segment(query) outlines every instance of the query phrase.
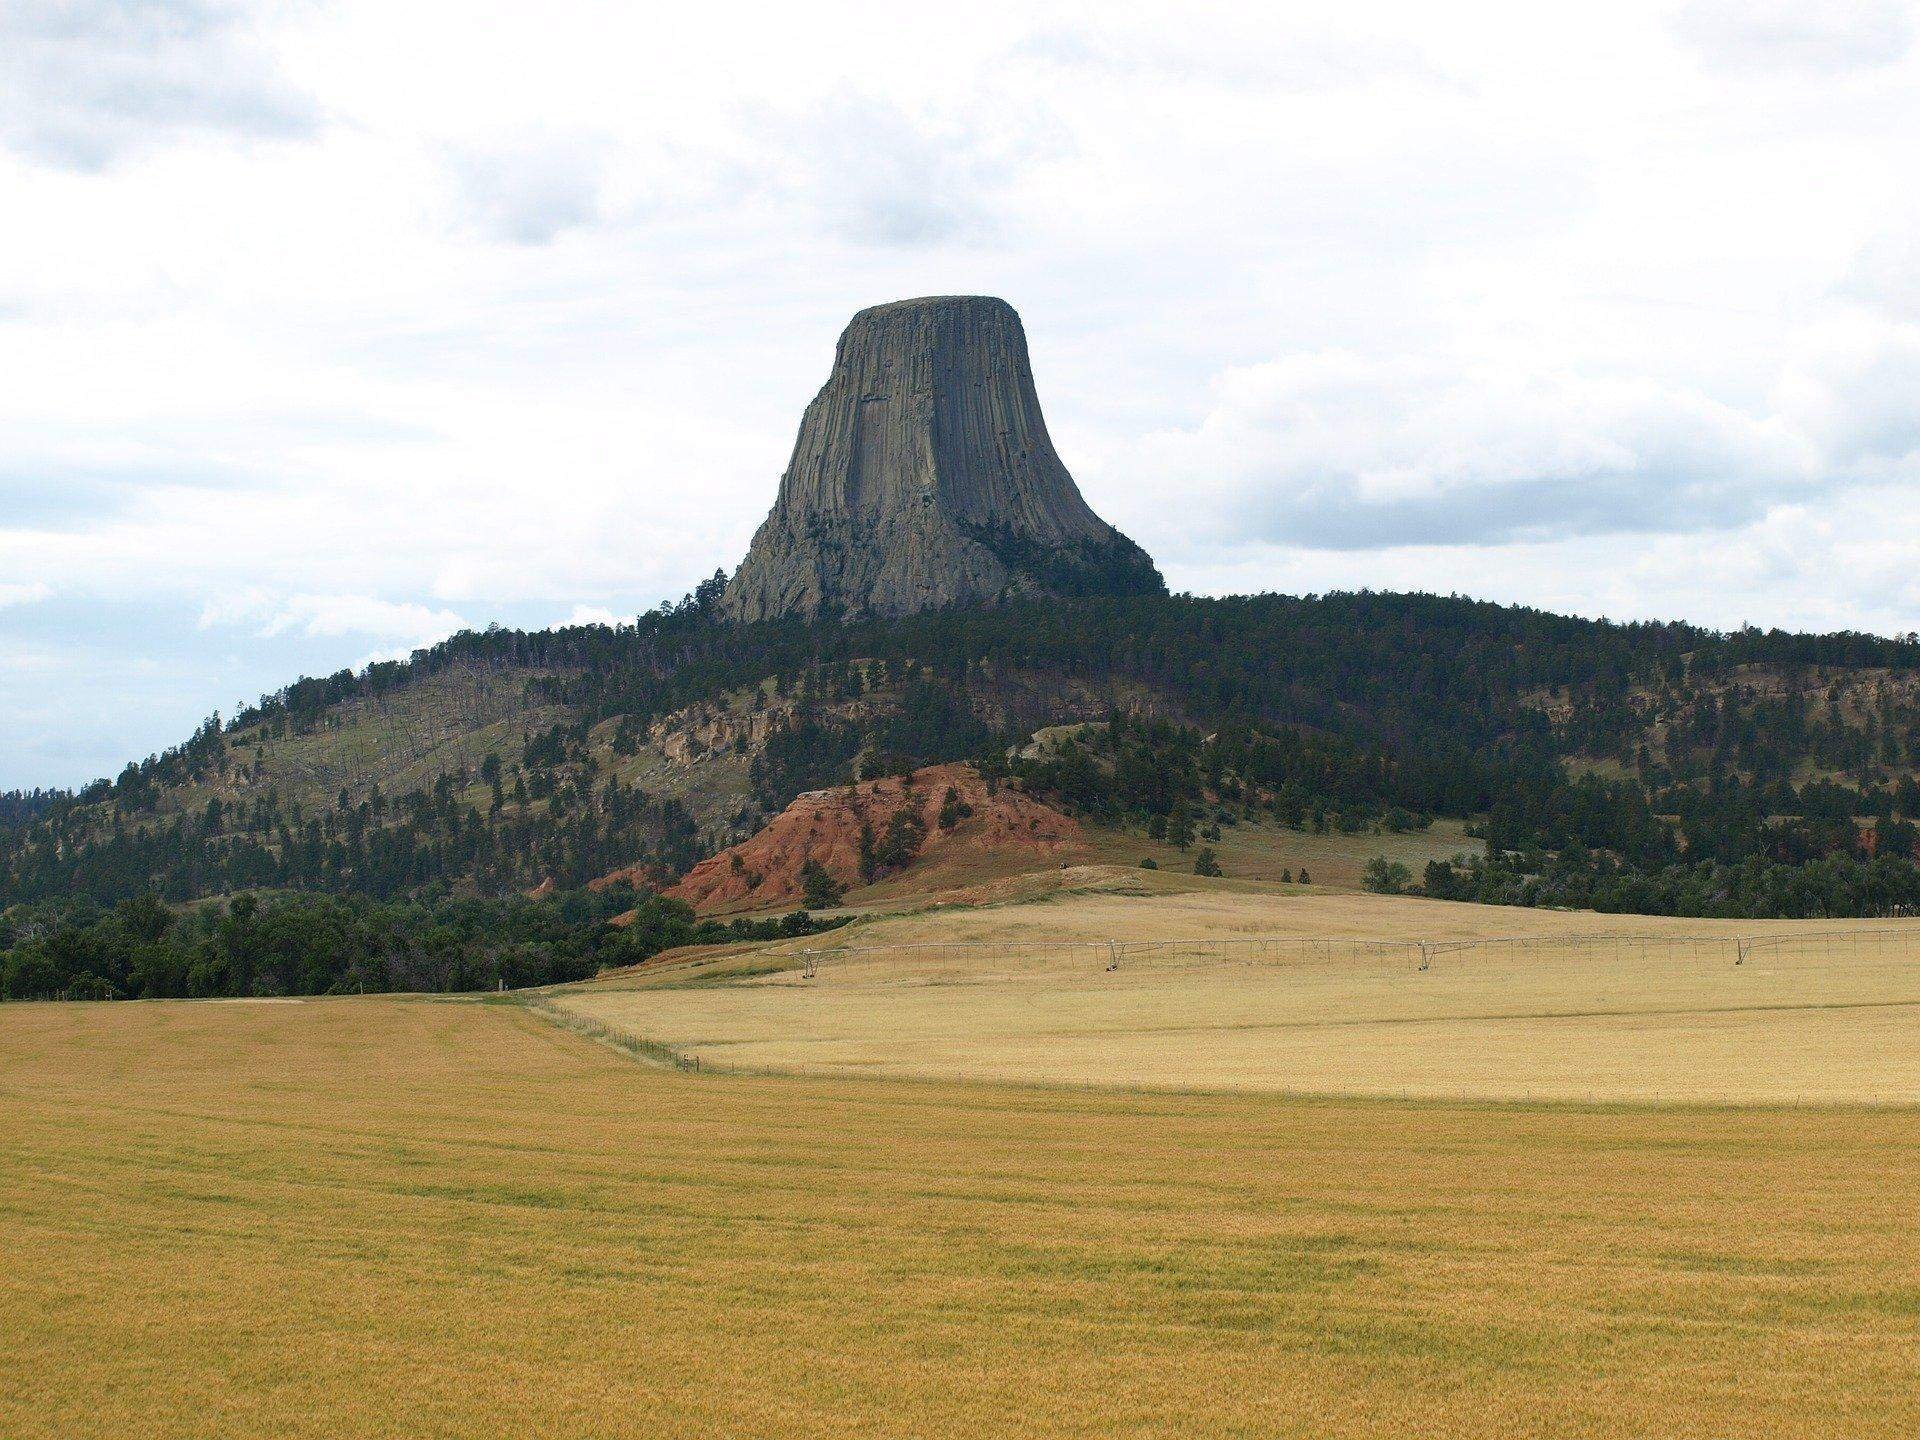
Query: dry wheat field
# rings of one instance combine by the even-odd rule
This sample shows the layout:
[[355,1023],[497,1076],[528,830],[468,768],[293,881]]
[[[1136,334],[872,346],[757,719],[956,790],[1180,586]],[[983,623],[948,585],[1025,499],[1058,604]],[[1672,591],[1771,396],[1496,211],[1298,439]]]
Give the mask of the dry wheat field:
[[1153,1088],[1518,1100],[1907,1104],[1920,1101],[1920,922],[1711,922],[1532,911],[1369,896],[1295,895],[1216,887],[1182,893],[1062,893],[1049,901],[899,917],[849,932],[562,990],[546,1003],[584,1024],[655,1042],[708,1065],[747,1070]]
[[1908,1110],[1546,1106],[1148,1094],[847,1079],[697,1075],[647,1066],[511,1003],[370,998],[312,1002],[13,1005],[0,1009],[0,1429],[8,1437],[1243,1436],[1911,1436],[1920,1422],[1914,1370],[1920,1335],[1920,1115]]

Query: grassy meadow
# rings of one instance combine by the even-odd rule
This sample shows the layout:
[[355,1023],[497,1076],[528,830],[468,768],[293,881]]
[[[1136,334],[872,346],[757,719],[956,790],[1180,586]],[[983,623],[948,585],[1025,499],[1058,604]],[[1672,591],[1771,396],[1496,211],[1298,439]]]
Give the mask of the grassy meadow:
[[[1219,841],[1200,841],[1183,849],[1147,838],[1138,828],[1084,824],[1081,843],[1062,854],[1070,872],[1115,871],[1106,887],[1158,894],[1190,889],[1199,849],[1212,848],[1228,886],[1300,896],[1327,890],[1360,891],[1366,865],[1377,856],[1401,863],[1418,877],[1429,860],[1446,860],[1482,848],[1482,842],[1467,837],[1461,822],[1441,820],[1424,830],[1398,834],[1368,831],[1315,833],[1268,823],[1243,823],[1222,828]],[[1026,899],[1046,876],[1034,873],[1032,856],[1018,851],[947,852],[871,885],[852,888],[845,905],[856,912],[886,914],[924,906],[929,896],[943,895],[974,904],[1005,891]],[[1150,858],[1155,870],[1138,868]],[[1302,872],[1312,883],[1299,884]]]
[[6,1436],[1400,1436],[1911,1436],[1920,1422],[1913,1361],[1920,1338],[1920,1114],[1907,1110],[1526,1106],[1144,1094],[844,1079],[694,1075],[647,1066],[508,1003],[370,998],[312,1002],[11,1005],[0,1011],[0,1428]]
[[1441,819],[1420,830],[1398,833],[1367,831],[1352,833],[1307,831],[1265,822],[1246,822],[1222,828],[1218,841],[1199,841],[1183,850],[1129,830],[1094,827],[1088,832],[1092,851],[1099,861],[1137,865],[1140,858],[1152,858],[1163,871],[1191,873],[1200,846],[1213,849],[1225,877],[1273,882],[1306,872],[1315,886],[1359,890],[1367,863],[1377,856],[1402,863],[1418,878],[1429,860],[1449,860],[1465,853],[1480,853],[1485,842],[1466,836],[1461,821]]
[[[699,958],[554,992],[546,1002],[570,1015],[723,1067],[745,1070],[1054,1084],[1501,1100],[1920,1104],[1920,922],[1758,922],[1718,922],[1488,907],[1405,898],[1270,891],[1246,884],[1088,868],[1024,903],[938,909],[721,958]],[[806,950],[826,952],[809,980],[800,966]],[[1110,971],[1109,939],[1131,946]],[[1436,946],[1423,971],[1416,938]],[[1736,936],[1752,946],[1742,964]]]

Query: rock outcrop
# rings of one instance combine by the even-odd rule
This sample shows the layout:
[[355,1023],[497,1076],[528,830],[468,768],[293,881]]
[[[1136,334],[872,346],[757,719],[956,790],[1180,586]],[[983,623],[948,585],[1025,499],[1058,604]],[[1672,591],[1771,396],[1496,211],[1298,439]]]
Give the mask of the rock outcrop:
[[664,893],[704,912],[791,907],[804,900],[806,865],[816,864],[841,886],[855,889],[873,878],[862,864],[862,837],[883,848],[900,815],[911,817],[908,850],[883,873],[930,870],[939,875],[972,870],[997,861],[1024,869],[1085,857],[1080,828],[1072,818],[1010,786],[990,787],[970,765],[949,764],[920,769],[908,781],[897,776],[802,794],[756,835],[700,863]]
[[1055,451],[1042,418],[1020,318],[1007,302],[986,296],[907,299],[857,313],[840,338],[831,376],[807,410],[776,503],[723,595],[726,612],[747,621],[790,615],[888,616],[1025,595],[1162,592],[1165,584],[1145,552],[1092,512]]

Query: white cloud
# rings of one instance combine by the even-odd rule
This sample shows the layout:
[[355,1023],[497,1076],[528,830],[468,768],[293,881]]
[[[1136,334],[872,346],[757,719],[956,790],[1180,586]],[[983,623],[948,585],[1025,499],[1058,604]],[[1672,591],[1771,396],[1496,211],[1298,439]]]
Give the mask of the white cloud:
[[261,639],[293,634],[311,638],[370,636],[407,640],[409,648],[436,642],[468,626],[458,613],[411,602],[397,602],[366,595],[344,594],[295,594],[281,599],[255,587],[215,598],[203,606],[198,623],[201,629],[248,624]]
[[0,143],[41,162],[84,171],[100,169],[125,155],[194,133],[282,139],[311,134],[319,123],[312,103],[284,79],[260,31],[277,6],[244,7],[219,0],[12,0],[0,13]]
[[[550,6],[109,2],[0,4],[0,374],[0,576],[61,603],[11,605],[7,632],[90,654],[105,674],[169,636],[203,666],[168,665],[179,686],[266,684],[492,620],[539,625],[593,594],[583,616],[636,614],[737,560],[767,504],[846,316],[884,298],[964,290],[1004,294],[1023,312],[1051,430],[1091,500],[1189,586],[1364,584],[1461,588],[1581,610],[1907,628],[1905,573],[1920,573],[1912,403],[1920,371],[1920,215],[1908,198],[1920,99],[1911,5],[1419,6],[1410,1],[1198,12],[1157,3],[924,9]],[[147,705],[126,720],[128,754],[177,740]],[[76,681],[50,701],[83,713],[94,698]]]
[[1775,401],[1823,447],[1828,475],[1860,473],[1880,476],[1920,455],[1920,336],[1920,325],[1861,313],[1835,315],[1803,336],[1775,388]]
[[596,625],[612,628],[632,620],[632,616],[621,618],[607,608],[577,604],[567,619],[558,623],[556,627]]
[[449,158],[459,204],[467,220],[489,236],[521,245],[543,246],[569,230],[593,223],[600,215],[605,164],[603,140],[592,136],[547,134],[535,132],[479,149],[460,149]]
[[1800,0],[1694,0],[1681,8],[1675,20],[1678,33],[1710,64],[1736,70],[1770,71],[1798,69],[1832,74],[1861,67],[1880,67],[1897,63],[1911,47],[1915,29],[1912,5],[1905,0],[1821,0],[1813,5]]
[[51,598],[54,592],[46,582],[0,582],[0,609],[37,603]]
[[[370,665],[407,661],[417,649],[432,644],[434,640],[423,640],[418,644],[402,644],[380,648],[358,655],[346,668],[358,671]],[[433,638],[446,638],[442,636]]]
[[197,623],[201,630],[237,625],[270,617],[276,607],[273,598],[265,591],[256,586],[211,597],[202,604]]
[[1214,500],[1200,544],[1218,540],[1211,531],[1318,548],[1367,549],[1409,545],[1480,545],[1584,535],[1719,532],[1753,522],[1780,498],[1822,486],[1832,475],[1811,435],[1773,414],[1751,414],[1702,394],[1641,377],[1559,373],[1466,355],[1365,357],[1348,352],[1318,352],[1231,370],[1216,383],[1214,403],[1197,426],[1147,436],[1124,461],[1126,475],[1143,487],[1153,475],[1187,489],[1203,487]]
[[776,197],[793,199],[830,234],[857,244],[912,247],[991,239],[1008,221],[1006,198],[1018,175],[1061,152],[1065,141],[1035,104],[1000,99],[947,113],[932,109],[912,110],[848,86],[801,112],[758,114],[754,128],[769,148],[759,182]]
[[1324,29],[1304,33],[1273,24],[1272,17],[1254,8],[1212,16],[1207,26],[1167,26],[1149,10],[1113,6],[1064,24],[1045,25],[1021,41],[1014,54],[1045,65],[1178,85],[1250,87],[1270,95],[1276,91],[1324,92],[1409,76],[1452,83],[1417,46],[1368,26],[1364,13],[1327,13],[1319,17]]
[[[1520,541],[1475,547],[1405,545],[1369,551],[1247,546],[1229,548],[1206,566],[1176,562],[1165,567],[1171,584],[1209,594],[1269,589],[1298,594],[1361,588],[1420,588],[1615,620],[1684,618],[1725,629],[1749,623],[1815,630],[1862,629],[1885,634],[1910,632],[1920,611],[1920,571],[1912,563],[1920,543],[1920,519],[1898,490],[1867,488],[1815,505],[1779,504],[1753,523],[1704,543],[1692,535],[1627,535]],[[1831,582],[1840,573],[1859,580],[1859,596],[1839,597]]]
[[377,635],[409,638],[422,645],[437,641],[467,626],[465,620],[454,612],[413,603],[397,603],[360,595],[296,595],[269,621],[262,633],[270,636],[295,627],[306,636]]

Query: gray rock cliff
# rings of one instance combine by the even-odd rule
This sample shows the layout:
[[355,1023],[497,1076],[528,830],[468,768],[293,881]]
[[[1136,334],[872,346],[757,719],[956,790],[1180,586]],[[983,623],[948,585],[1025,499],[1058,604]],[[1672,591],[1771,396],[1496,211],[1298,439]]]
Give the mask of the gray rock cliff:
[[747,621],[790,615],[888,616],[1027,595],[1163,592],[1165,584],[1145,552],[1092,512],[1052,446],[1035,390],[1023,327],[1013,307],[995,297],[961,296],[905,300],[860,311],[839,338],[832,374],[807,410],[775,504],[723,595],[725,612]]

